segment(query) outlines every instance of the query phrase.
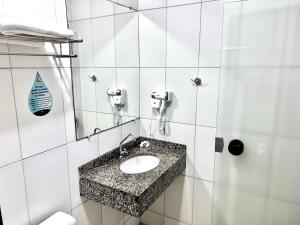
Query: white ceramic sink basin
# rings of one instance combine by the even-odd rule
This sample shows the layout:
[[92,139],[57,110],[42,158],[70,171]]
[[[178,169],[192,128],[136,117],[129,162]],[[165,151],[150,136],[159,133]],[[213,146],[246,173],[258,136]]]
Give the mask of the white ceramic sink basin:
[[158,166],[160,160],[157,157],[148,155],[144,155],[140,156],[136,156],[127,160],[120,164],[120,168],[123,173],[130,174],[137,174],[146,172],[151,170]]

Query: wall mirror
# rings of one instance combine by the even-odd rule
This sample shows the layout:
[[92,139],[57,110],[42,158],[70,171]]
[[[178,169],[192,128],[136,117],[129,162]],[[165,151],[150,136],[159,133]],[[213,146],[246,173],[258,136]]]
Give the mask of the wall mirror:
[[77,139],[81,139],[91,135],[123,124],[139,118],[139,79],[140,81],[139,70],[138,21],[138,13],[129,7],[121,6],[128,3],[121,1],[117,4],[107,0],[107,15],[98,15],[96,8],[91,10],[91,15],[87,15],[85,19],[78,19],[71,14],[69,21],[70,26],[83,40],[82,46],[73,46],[73,52],[79,56],[72,61],[72,77],[74,101],[76,132]]

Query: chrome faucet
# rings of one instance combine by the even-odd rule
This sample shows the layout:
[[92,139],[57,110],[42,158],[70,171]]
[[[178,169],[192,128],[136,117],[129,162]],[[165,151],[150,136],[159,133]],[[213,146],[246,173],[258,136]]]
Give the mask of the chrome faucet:
[[135,136],[133,134],[129,133],[120,143],[119,150],[120,154],[120,158],[124,157],[128,152],[127,151],[124,147],[123,149],[123,144],[129,137],[133,137],[134,140],[135,138]]

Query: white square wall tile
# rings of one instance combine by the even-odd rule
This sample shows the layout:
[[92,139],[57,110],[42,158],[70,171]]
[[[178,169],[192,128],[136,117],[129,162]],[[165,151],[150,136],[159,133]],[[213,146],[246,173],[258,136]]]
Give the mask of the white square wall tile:
[[90,0],[84,0],[86,1],[78,0],[70,0],[71,12],[71,16],[72,20],[77,20],[90,18],[91,16],[91,5]]
[[192,224],[192,219],[193,195],[193,178],[184,176],[180,176],[176,178],[176,179],[168,188],[165,192],[165,215],[188,224]]
[[71,211],[68,167],[67,150],[66,146],[64,146],[24,160],[24,169],[28,202],[30,221],[31,224],[38,224],[43,221],[54,213],[58,211],[66,212],[67,213]]
[[0,197],[2,218],[5,225],[28,225],[29,223],[28,211],[27,204],[23,172],[22,164],[21,162],[17,162],[6,167],[0,168]]
[[218,68],[201,68],[200,67],[198,76],[202,81],[204,86],[203,86],[198,87],[197,98],[197,117],[196,124],[198,125],[202,125],[207,126],[216,127],[217,116],[218,100],[219,73],[220,72]]
[[[135,135],[133,136],[135,137],[139,137],[140,131],[140,121],[139,119],[125,124],[124,124],[121,126],[122,138],[124,138],[129,134]],[[132,139],[128,139],[129,142]]]
[[95,68],[95,75],[97,76],[96,87],[97,108],[97,112],[106,113],[112,113],[112,107],[111,105],[109,96],[107,94],[107,89],[110,88],[116,88],[117,84],[117,79],[116,68]]
[[24,18],[29,19],[34,21],[37,20],[47,21],[54,22],[56,21],[55,12],[55,8],[54,1],[52,0],[45,0],[41,1],[33,0],[22,1],[18,0],[1,0],[2,4],[7,14],[13,17],[20,18]]
[[89,135],[94,133],[94,129],[98,127],[97,120],[97,114],[96,112],[82,111],[76,110],[76,134],[78,139],[80,138],[89,136]]
[[115,50],[114,29],[114,18],[113,16],[109,16],[107,17],[103,17],[95,19],[92,19],[93,35],[94,57],[94,63],[95,67],[115,67]]
[[[57,67],[59,63],[55,61],[53,57],[38,56],[23,56],[11,55],[10,57],[11,67],[16,68],[26,68],[47,67]],[[22,53],[27,54],[25,53],[36,54],[56,54],[57,49],[50,43],[45,43],[45,44],[41,46],[35,47],[16,45],[9,45],[9,49],[10,53]]]
[[147,211],[142,215],[141,220],[141,222],[148,225],[164,225],[164,216],[160,214],[154,212],[148,211]]
[[78,57],[72,60],[73,62],[73,66],[76,67],[93,67],[94,65],[93,44],[93,39],[92,20],[91,19],[87,20],[83,20],[81,21],[71,22],[70,25],[71,29],[75,31],[78,38],[85,40],[81,43],[75,44],[73,46],[74,53],[77,53]]
[[165,138],[164,134],[162,134],[159,130],[159,121],[157,120],[145,119],[141,119],[140,122],[140,136],[142,136],[156,139],[160,140],[164,140]]
[[167,19],[167,67],[197,67],[198,65],[199,42],[200,26],[200,14],[201,4],[197,4],[193,5],[188,5],[168,8]]
[[194,168],[194,150],[195,130],[195,125],[189,125],[176,123],[172,123],[168,122],[167,125],[167,131],[165,136],[165,140],[168,141],[186,145],[187,147],[187,152],[186,169],[183,174],[190,176],[193,176]]
[[73,209],[84,201],[82,199],[80,196],[79,185],[79,176],[78,167],[89,161],[94,159],[98,157],[99,156],[98,145],[98,136],[94,136],[90,138],[90,142],[86,139],[68,144],[68,154],[69,168],[71,199],[71,204]]
[[[121,67],[139,67],[139,52],[138,23],[138,13],[129,13],[117,15],[114,16],[115,20],[115,41],[116,47],[115,45],[116,61],[116,66]],[[100,32],[103,33],[103,31]]]
[[215,144],[216,130],[215,128],[212,128],[197,126],[196,129],[195,153],[195,167],[194,176],[198,178],[213,181],[214,165]]
[[117,68],[117,88],[124,88],[126,89],[127,99],[127,103],[126,108],[123,113],[124,116],[134,116],[138,117],[140,113],[139,112],[139,98],[140,94],[139,89],[140,85],[139,70],[138,68]]
[[142,0],[138,0],[138,4],[139,10],[150,9],[158,8],[162,7],[166,7],[167,1],[168,0],[156,0],[148,1]]
[[114,123],[114,115],[111,113],[97,113],[97,122],[98,128],[102,130],[102,131],[106,130],[115,126]]
[[165,89],[165,68],[141,68],[140,71],[140,94],[142,101],[140,101],[140,110],[141,110],[140,114],[142,118],[152,118],[151,96],[151,92],[154,91],[164,91]]
[[119,146],[119,144],[121,140],[121,127],[119,126],[106,131],[100,134],[99,135],[99,151],[101,155]]
[[200,47],[199,66],[202,67],[218,67],[220,66],[222,34],[223,12],[223,1],[214,1],[210,2],[206,2],[202,4],[201,23]]
[[93,201],[88,201],[83,204],[79,206],[72,211],[72,215],[76,220],[76,225],[98,225],[102,224],[101,205]]
[[75,109],[81,110],[92,111],[96,111],[96,85],[95,83],[90,77],[94,75],[94,71],[93,68],[73,68],[74,93],[76,97],[75,98]]
[[66,127],[66,135],[67,141],[68,143],[76,140],[75,121],[74,115],[73,98],[73,89],[71,69],[69,68],[61,68],[62,80],[62,88],[64,104],[65,121]]
[[173,122],[178,122],[191,124],[195,124],[196,108],[196,95],[197,89],[192,83],[191,79],[197,77],[197,68],[190,69],[192,68],[167,68],[166,84],[167,90],[173,91],[173,101],[167,109],[167,120]]
[[0,144],[1,142],[0,151],[0,167],[4,166],[13,162],[15,162],[21,159],[19,140],[16,113],[15,109],[13,88],[11,75],[11,71],[4,69],[0,69],[0,100],[3,107],[0,113]]
[[194,191],[193,212],[194,216],[193,219],[193,225],[211,225],[212,209],[212,201],[213,183],[201,180],[195,179],[194,180]]
[[[56,147],[66,143],[65,124],[64,120],[63,99],[61,87],[61,77],[58,69],[12,69],[13,78],[18,119],[22,154],[23,158],[25,158],[42,152]],[[37,71],[38,71],[42,79],[52,95],[53,100],[53,104],[50,112],[44,116],[36,116],[29,110],[28,103],[28,97],[36,77]]]
[[167,6],[171,6],[182,5],[194,3],[199,3],[203,0],[167,0]]
[[68,10],[67,8],[67,4],[69,4],[65,1],[58,0],[54,0],[55,14],[56,18],[56,22],[65,26],[66,28],[67,26],[67,18],[66,11]]
[[166,63],[166,22],[167,10],[166,8],[160,9],[145,11],[140,11],[139,21],[140,43],[140,59],[141,67],[165,67]]
[[99,17],[104,16],[113,15],[114,11],[113,8],[113,3],[110,2],[106,0],[91,0],[91,9],[92,17]]

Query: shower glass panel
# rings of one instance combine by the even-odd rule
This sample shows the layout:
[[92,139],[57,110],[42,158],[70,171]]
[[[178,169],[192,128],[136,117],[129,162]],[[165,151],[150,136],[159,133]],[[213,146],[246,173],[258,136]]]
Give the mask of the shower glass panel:
[[[224,12],[222,50],[217,129],[217,137],[222,138],[224,142],[223,153],[215,152],[215,166],[213,200],[213,225],[300,225],[300,94],[300,1],[274,0],[250,0],[246,1],[224,3]],[[228,144],[236,138],[244,144],[243,154],[236,156],[228,151]],[[237,146],[232,147],[230,152],[234,153],[242,149]]]

